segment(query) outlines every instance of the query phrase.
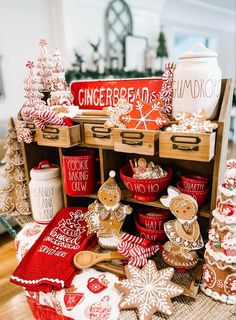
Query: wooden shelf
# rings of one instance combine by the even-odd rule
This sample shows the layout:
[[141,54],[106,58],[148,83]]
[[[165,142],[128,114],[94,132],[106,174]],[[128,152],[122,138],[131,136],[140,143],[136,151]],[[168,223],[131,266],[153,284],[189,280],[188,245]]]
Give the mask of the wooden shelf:
[[[207,176],[212,180],[211,195],[211,202],[199,209],[198,215],[208,219],[201,219],[202,228],[206,230],[209,225],[212,216],[211,212],[216,206],[217,189],[218,185],[222,182],[224,177],[228,140],[228,131],[230,120],[230,112],[233,90],[233,83],[232,79],[222,80],[221,95],[218,104],[218,114],[216,117],[218,128],[216,132],[215,157],[208,162],[197,162],[190,160],[173,159],[165,158],[160,158],[158,153],[150,157],[145,154],[147,160],[151,159],[153,161],[173,168],[176,173],[176,178],[181,176],[181,174],[190,174],[194,173],[200,175]],[[92,148],[96,149],[100,163],[99,162],[101,184],[105,182],[108,177],[110,170],[118,170],[127,163],[130,158],[139,156],[134,152],[126,154],[125,148],[118,152],[114,151],[114,145],[107,146],[101,141],[100,145],[85,144],[85,132],[84,127],[88,124],[103,124],[107,117],[84,115],[74,119],[74,122],[80,124],[81,142],[77,147],[88,148]],[[56,147],[49,147],[32,143],[30,145],[23,143],[23,151],[27,181],[29,184],[29,176],[30,170],[38,164],[38,162],[45,159],[53,163],[60,164],[62,180],[64,175],[62,158],[63,156],[64,148]],[[156,208],[165,208],[159,201],[142,202],[131,197],[131,192],[126,189],[122,191],[122,201],[132,204],[136,204],[140,206],[148,206]],[[68,205],[63,183],[64,207]],[[95,193],[84,197],[86,198],[97,199],[97,194]]]
[[[128,190],[123,190],[125,189],[121,190],[122,194],[122,201],[124,201],[130,203],[134,203],[139,204],[144,206],[148,206],[157,208],[166,209],[166,208],[159,200],[153,201],[145,202],[135,199],[131,197],[131,192]],[[208,218],[209,218],[211,214],[210,209],[210,203],[207,203],[206,205],[199,209],[198,215],[201,217]],[[97,193],[95,194],[93,194],[85,196],[85,197],[89,198],[96,199],[98,198]]]

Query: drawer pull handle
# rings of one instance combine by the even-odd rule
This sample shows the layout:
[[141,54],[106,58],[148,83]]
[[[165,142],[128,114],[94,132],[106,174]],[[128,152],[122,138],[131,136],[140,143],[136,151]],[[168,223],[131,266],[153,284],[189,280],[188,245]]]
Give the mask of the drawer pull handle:
[[180,146],[176,144],[173,144],[172,148],[175,149],[187,151],[198,151],[199,149],[199,147],[197,146]]
[[[172,136],[170,137],[172,138],[170,138],[172,142],[181,143],[195,144],[199,144],[201,141],[202,140],[198,137],[191,136],[179,135],[178,136],[174,135]],[[183,138],[183,140],[180,139]]]
[[122,144],[132,145],[133,146],[137,145],[142,146],[143,144],[143,142],[141,141],[131,142],[133,141],[127,141],[126,139],[122,139]]
[[59,139],[59,136],[57,135],[55,135],[43,134],[43,138],[47,139],[51,139],[51,140],[55,139]]
[[50,133],[59,134],[60,131],[59,128],[55,128],[50,127],[46,128],[43,130],[43,133],[49,133],[52,134]]
[[94,125],[91,129],[93,133],[107,133],[107,134],[111,132],[111,128],[108,128],[104,130],[98,130],[101,129],[105,129],[103,127],[95,126]]
[[120,133],[120,135],[122,138],[135,139],[142,139],[144,136],[145,135],[141,132],[128,132],[130,131],[126,132],[124,131]]
[[104,139],[110,139],[110,135],[99,135],[95,133],[93,133],[93,137],[95,138]]

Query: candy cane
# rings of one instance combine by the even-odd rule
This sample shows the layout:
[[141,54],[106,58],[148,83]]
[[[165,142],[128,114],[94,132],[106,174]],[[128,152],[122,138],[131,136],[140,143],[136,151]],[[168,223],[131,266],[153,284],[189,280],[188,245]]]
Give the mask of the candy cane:
[[126,253],[135,246],[134,245],[133,243],[124,242],[120,242],[117,247],[119,253],[123,254],[127,254]]
[[141,257],[142,258],[137,257],[133,257],[129,259],[128,264],[135,266],[140,267],[144,266],[147,262],[148,261],[147,258]]
[[136,243],[140,243],[138,244],[142,243],[143,239],[139,237],[137,237],[133,235],[131,235],[127,233],[123,233],[121,236],[122,241],[127,242]]
[[45,124],[62,125],[64,125],[64,123],[63,119],[59,117],[56,113],[50,110],[46,109],[47,110],[38,111],[38,118]]
[[148,257],[149,256],[154,255],[154,254],[159,248],[159,247],[155,245],[153,246],[148,248],[144,248],[139,246],[136,246],[130,250],[130,255],[133,256],[137,256],[144,255]]
[[34,121],[35,126],[40,129],[41,129],[41,130],[45,128],[45,125],[42,121],[42,120],[37,117]]
[[21,110],[21,112],[22,118],[26,121],[32,121],[34,119],[35,113],[35,109],[33,107],[29,106],[23,106]]

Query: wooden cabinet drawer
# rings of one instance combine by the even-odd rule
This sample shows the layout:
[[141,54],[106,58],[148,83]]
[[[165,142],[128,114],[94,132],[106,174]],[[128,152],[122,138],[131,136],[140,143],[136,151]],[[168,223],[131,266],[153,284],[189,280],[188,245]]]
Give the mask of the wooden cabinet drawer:
[[113,147],[114,143],[113,134],[113,128],[104,128],[103,124],[88,123],[84,123],[84,139],[85,144],[92,145],[104,146]]
[[135,153],[147,155],[154,155],[158,150],[158,143],[159,131],[146,130],[128,129],[116,129],[115,127],[114,132],[114,149],[115,151],[131,153]]
[[65,148],[77,145],[81,143],[81,140],[80,125],[71,126],[71,127],[64,126],[48,125],[42,130],[36,128],[36,132],[35,141],[37,141],[38,145],[57,147],[61,147]]
[[215,139],[216,135],[215,132],[211,133],[178,133],[163,131],[160,132],[159,145],[159,156],[165,158],[179,159],[188,160],[209,162],[213,158],[215,149]]

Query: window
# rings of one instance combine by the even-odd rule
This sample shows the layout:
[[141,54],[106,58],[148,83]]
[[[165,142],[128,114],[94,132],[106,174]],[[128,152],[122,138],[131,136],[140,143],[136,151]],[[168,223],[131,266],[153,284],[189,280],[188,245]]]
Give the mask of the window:
[[108,65],[110,68],[115,58],[118,62],[118,67],[121,68],[124,66],[124,45],[125,37],[132,34],[132,18],[131,13],[129,7],[124,0],[114,0],[109,3],[106,13],[106,44]]

